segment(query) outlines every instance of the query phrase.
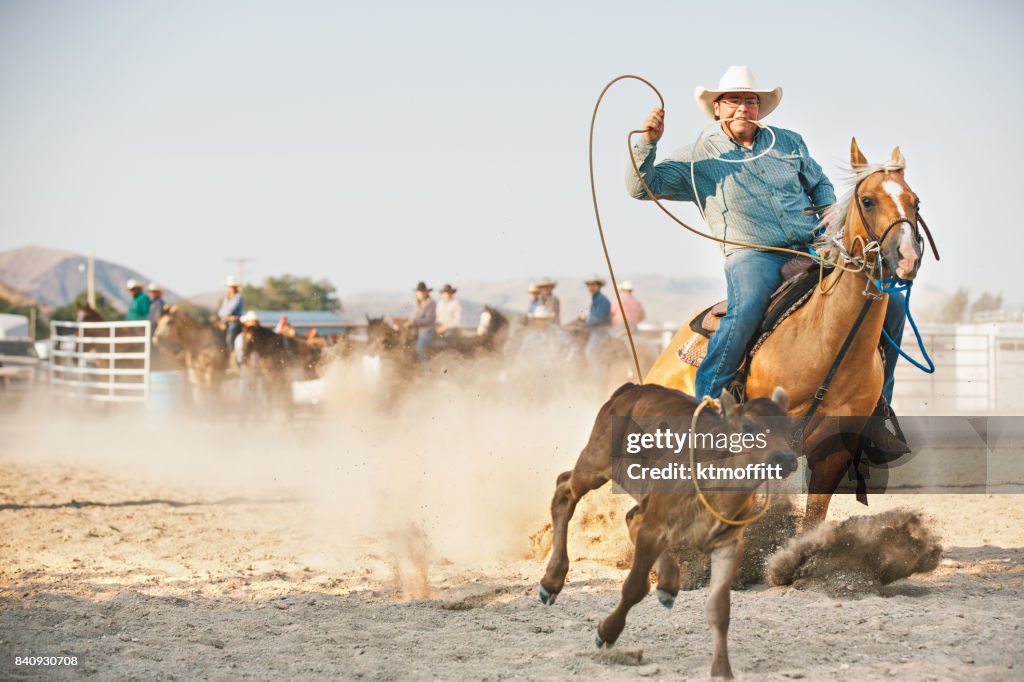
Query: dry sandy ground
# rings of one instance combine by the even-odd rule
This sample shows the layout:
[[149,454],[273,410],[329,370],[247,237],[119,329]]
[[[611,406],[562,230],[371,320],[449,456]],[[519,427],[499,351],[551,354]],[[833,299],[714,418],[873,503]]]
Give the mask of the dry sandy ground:
[[[591,644],[597,623],[614,605],[624,570],[590,560],[574,563],[566,590],[553,608],[540,604],[535,593],[543,562],[531,558],[467,570],[438,557],[418,563],[416,532],[375,538],[371,528],[357,546],[311,530],[309,501],[284,497],[217,498],[186,488],[79,464],[41,463],[0,452],[0,678],[193,679],[565,679],[707,678],[710,636],[702,612],[706,590],[682,592],[673,611],[666,611],[650,596],[634,609],[614,655],[599,655]],[[925,510],[947,549],[936,572],[897,582],[877,594],[834,598],[808,590],[760,587],[733,593],[732,665],[741,679],[1022,679],[1024,667],[1024,500],[1014,496],[968,495],[875,499],[870,512],[902,506]],[[78,655],[77,669],[13,668],[14,655]],[[836,501],[832,519],[865,511],[848,497]]]

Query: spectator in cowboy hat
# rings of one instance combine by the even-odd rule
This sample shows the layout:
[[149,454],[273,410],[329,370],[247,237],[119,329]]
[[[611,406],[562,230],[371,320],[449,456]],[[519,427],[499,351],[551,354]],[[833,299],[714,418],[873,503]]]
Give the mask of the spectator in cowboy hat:
[[436,305],[437,332],[443,335],[449,330],[456,330],[463,325],[463,313],[461,305],[454,297],[457,289],[446,283],[441,290],[441,299]]
[[427,350],[435,335],[436,313],[436,302],[429,296],[432,289],[427,287],[421,280],[414,289],[416,300],[415,312],[410,324],[416,335],[416,354],[421,363],[425,365],[428,361],[428,355]]
[[125,286],[133,297],[126,316],[126,320],[133,321],[140,321],[147,320],[150,307],[150,299],[143,291],[143,284],[133,279],[128,279]]
[[633,294],[634,289],[630,280],[624,280],[619,288],[619,297],[623,306],[620,308],[617,302],[613,302],[612,307],[611,320],[613,327],[622,326],[624,319],[632,325],[635,325],[644,320],[646,315],[643,305],[637,300]]
[[165,306],[165,302],[163,298],[163,287],[154,282],[151,282],[147,285],[146,290],[149,296],[149,309],[147,317],[151,324],[151,331],[155,332],[156,326],[160,318],[163,314]]
[[527,309],[527,315],[531,315],[540,304],[540,289],[537,284],[531,283],[528,287],[527,291],[529,298]]
[[233,276],[227,276],[225,282],[225,295],[218,310],[218,328],[225,330],[225,337],[228,349],[233,349],[235,345],[235,340],[241,331],[241,324],[240,319],[244,309],[244,301],[239,281]]
[[557,282],[548,277],[544,277],[536,284],[540,290],[540,304],[544,305],[553,315],[553,320],[554,324],[560,324],[560,301],[553,293],[554,288],[557,286]]
[[609,335],[609,329],[611,325],[611,305],[609,300],[600,290],[605,284],[605,280],[596,274],[584,282],[591,295],[591,303],[589,313],[584,322],[589,331],[588,340],[584,352],[585,358],[598,375],[604,372],[600,360],[600,352]]

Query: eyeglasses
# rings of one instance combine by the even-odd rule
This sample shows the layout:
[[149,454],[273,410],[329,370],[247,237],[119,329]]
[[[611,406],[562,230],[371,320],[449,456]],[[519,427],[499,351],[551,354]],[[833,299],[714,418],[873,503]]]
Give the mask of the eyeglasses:
[[733,96],[731,97],[725,97],[718,100],[721,103],[728,104],[733,107],[738,108],[741,104],[746,106],[748,109],[751,108],[759,107],[759,99],[756,97],[752,97],[742,98],[738,96]]

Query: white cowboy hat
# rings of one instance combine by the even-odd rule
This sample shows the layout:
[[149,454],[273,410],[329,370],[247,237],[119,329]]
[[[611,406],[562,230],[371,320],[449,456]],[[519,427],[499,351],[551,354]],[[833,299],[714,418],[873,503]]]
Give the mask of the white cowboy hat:
[[539,305],[527,316],[531,319],[551,319],[555,317],[554,312],[544,305]]
[[553,290],[557,285],[557,281],[552,280],[548,277],[543,277],[537,284],[538,288],[551,287]]
[[627,291],[633,291],[634,288],[630,280],[625,280],[619,286],[620,290]]
[[239,318],[239,321],[243,324],[250,322],[259,322],[260,318],[253,310],[248,311]]
[[163,292],[163,287],[154,282],[149,282],[146,288],[147,291],[152,292]]
[[128,279],[126,282],[126,289],[131,290],[137,288],[142,288],[143,284],[134,279]]
[[771,90],[758,89],[755,78],[747,66],[731,66],[722,77],[716,90],[709,89],[699,86],[695,88],[694,95],[699,108],[711,118],[715,118],[713,103],[723,94],[731,92],[748,92],[758,95],[760,100],[759,118],[763,119],[777,107],[781,100],[783,91],[781,87],[777,87]]
[[230,287],[240,287],[239,280],[234,276],[230,275],[225,278],[225,286]]
[[606,283],[604,279],[599,275],[595,273],[595,274],[585,281],[584,284],[588,285],[592,283],[595,283],[603,287]]
[[531,294],[535,293],[539,293],[540,289],[538,285],[536,284],[531,283],[528,287],[527,292]]

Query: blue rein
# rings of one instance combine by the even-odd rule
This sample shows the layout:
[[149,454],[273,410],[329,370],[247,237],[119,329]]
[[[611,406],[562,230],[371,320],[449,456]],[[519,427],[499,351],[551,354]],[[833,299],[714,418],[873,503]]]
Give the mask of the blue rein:
[[892,345],[903,358],[925,373],[933,374],[937,368],[925,349],[921,335],[910,311],[910,300],[912,288],[912,282],[895,278],[884,278],[875,281],[875,285],[881,293],[888,294],[898,292],[906,292],[904,301],[905,315],[913,330],[921,353],[928,366],[926,367],[903,351],[897,343],[891,339],[883,328],[882,333],[887,342]]

